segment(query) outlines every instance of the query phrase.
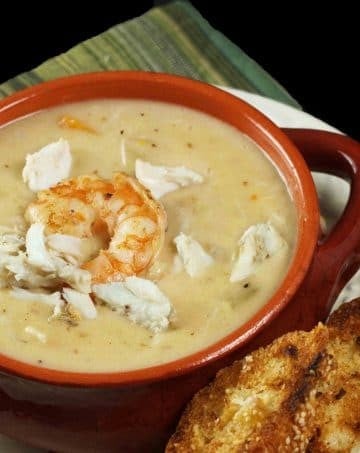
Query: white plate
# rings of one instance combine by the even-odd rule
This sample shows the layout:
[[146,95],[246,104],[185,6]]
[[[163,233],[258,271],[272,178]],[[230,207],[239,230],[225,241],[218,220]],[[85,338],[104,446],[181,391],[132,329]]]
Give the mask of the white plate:
[[[274,123],[281,127],[308,128],[326,130],[334,132],[340,132],[335,128],[316,118],[304,112],[276,101],[254,94],[239,90],[224,88],[227,91],[251,104],[271,118]],[[342,210],[347,199],[349,190],[348,185],[338,178],[321,175],[314,175],[319,194],[328,223],[332,224]],[[27,447],[19,443],[6,438],[0,435],[0,453],[39,453],[45,451]],[[357,274],[339,297],[339,302],[345,300],[349,300],[354,297],[360,296],[360,275]]]
[[309,128],[341,133],[339,130],[320,120],[309,114],[292,107],[271,99],[255,94],[244,91],[231,88],[227,88],[221,87],[226,91],[244,100],[255,107],[271,119],[278,127]]

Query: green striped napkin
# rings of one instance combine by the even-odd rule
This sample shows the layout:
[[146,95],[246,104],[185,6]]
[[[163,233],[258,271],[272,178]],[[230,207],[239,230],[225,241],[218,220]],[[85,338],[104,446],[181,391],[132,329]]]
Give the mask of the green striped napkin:
[[77,45],[65,53],[50,59],[31,71],[22,74],[0,85],[0,97],[34,84],[66,75],[94,71],[136,69],[177,74],[215,84],[234,87],[257,93],[299,107],[298,103],[291,97],[283,87],[238,47],[211,26],[188,1],[178,0],[151,9],[144,15],[113,27],[101,34]]

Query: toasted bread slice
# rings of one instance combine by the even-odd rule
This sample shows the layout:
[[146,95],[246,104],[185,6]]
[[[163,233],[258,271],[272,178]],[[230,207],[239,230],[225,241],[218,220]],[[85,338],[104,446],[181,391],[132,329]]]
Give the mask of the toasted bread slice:
[[199,392],[190,403],[181,419],[176,431],[168,443],[166,453],[183,452],[219,453],[233,452],[360,452],[360,299],[342,306],[331,316],[327,325],[320,324],[309,332],[297,331],[284,335],[265,348],[261,348],[219,372],[214,382]]

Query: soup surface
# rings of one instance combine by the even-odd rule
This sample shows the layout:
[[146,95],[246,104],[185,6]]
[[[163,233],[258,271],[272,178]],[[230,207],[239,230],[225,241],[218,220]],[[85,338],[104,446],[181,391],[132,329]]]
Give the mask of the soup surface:
[[[36,113],[0,129],[0,225],[12,227],[23,224],[25,209],[36,197],[21,177],[26,155],[62,137],[69,142],[73,159],[70,176],[94,174],[110,179],[114,171],[123,171],[134,176],[135,160],[139,158],[152,164],[166,166],[183,166],[203,176],[203,182],[180,188],[164,195],[160,200],[166,210],[168,222],[164,246],[150,270],[143,277],[153,280],[170,301],[176,313],[168,329],[158,333],[134,323],[103,305],[97,304],[97,319],[84,319],[72,325],[60,319],[48,320],[52,310],[48,305],[36,301],[18,300],[8,288],[0,289],[0,352],[26,362],[62,370],[95,372],[137,369],[167,362],[197,351],[213,343],[245,322],[269,299],[281,282],[291,259],[296,239],[296,212],[285,186],[275,167],[254,143],[235,129],[207,115],[181,107],[146,101],[103,100],[69,104]],[[229,282],[240,238],[251,225],[271,222],[288,245],[263,262],[256,272],[244,280]],[[179,263],[174,238],[181,232],[194,238],[214,260],[199,276],[191,277]],[[88,126],[88,130],[59,126],[59,119],[65,115],[76,117]]]

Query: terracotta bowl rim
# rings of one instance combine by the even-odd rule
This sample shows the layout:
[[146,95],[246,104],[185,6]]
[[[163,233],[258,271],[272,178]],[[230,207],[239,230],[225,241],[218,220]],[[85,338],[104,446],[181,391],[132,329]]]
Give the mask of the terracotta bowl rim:
[[[27,88],[0,100],[0,115],[9,108],[16,108],[23,103],[31,102],[39,97],[50,96],[57,90],[64,89],[73,91],[78,87],[93,83],[124,82],[131,80],[145,81],[178,87],[187,90],[194,90],[199,94],[219,100],[225,104],[230,103],[240,109],[242,114],[259,126],[264,134],[271,138],[278,147],[284,149],[297,177],[298,187],[301,191],[303,224],[300,225],[296,249],[292,262],[282,283],[275,293],[263,307],[246,323],[220,340],[200,351],[170,362],[142,369],[127,371],[94,373],[61,371],[28,364],[6,356],[0,353],[0,370],[5,372],[32,380],[62,385],[88,387],[99,387],[140,384],[178,376],[192,371],[229,353],[249,341],[280,313],[300,286],[309,268],[317,242],[319,227],[319,210],[315,186],[309,170],[301,154],[285,134],[269,119],[255,108],[238,98],[212,85],[180,76],[168,74],[139,71],[108,71],[81,74],[59,78]],[[298,213],[301,206],[297,206]]]

